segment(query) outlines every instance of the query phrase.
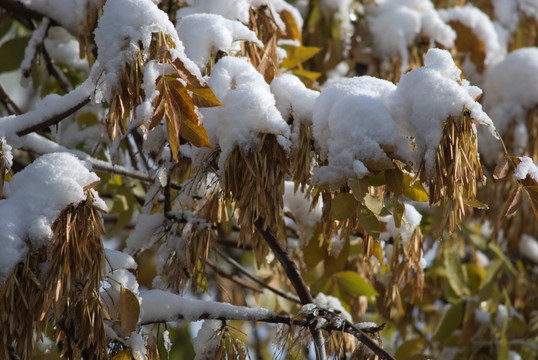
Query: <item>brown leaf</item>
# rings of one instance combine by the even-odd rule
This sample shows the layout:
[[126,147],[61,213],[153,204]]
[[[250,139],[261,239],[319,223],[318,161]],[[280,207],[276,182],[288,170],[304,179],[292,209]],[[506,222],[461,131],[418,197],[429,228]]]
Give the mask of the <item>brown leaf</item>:
[[198,107],[211,107],[224,106],[218,99],[211,89],[206,83],[200,87],[195,87],[191,85],[187,85],[187,90],[192,91],[192,99],[194,104]]
[[506,210],[503,216],[504,217],[508,217],[514,214],[519,208],[521,204],[522,198],[522,188],[523,187],[519,186],[517,188],[512,194],[510,198],[507,202],[507,205]]
[[258,72],[262,74],[264,78],[267,83],[271,83],[276,74],[278,61],[277,50],[277,43],[278,37],[276,31],[274,34],[266,44],[265,50],[265,54],[263,55],[262,59],[257,68]]
[[120,297],[118,305],[118,310],[121,327],[125,335],[127,336],[136,330],[136,326],[138,322],[138,318],[140,313],[140,306],[139,302],[137,298],[131,291],[127,289],[122,286],[120,292]]
[[502,179],[507,176],[508,173],[510,169],[510,162],[508,157],[504,157],[495,168],[492,176],[495,180],[499,180]]
[[455,31],[457,33],[457,37],[455,41],[455,45],[459,52],[466,53],[470,53],[470,58],[476,67],[479,73],[482,73],[484,70],[484,63],[486,55],[485,46],[484,42],[480,40],[478,36],[474,33],[473,33],[472,29],[458,21],[452,21],[448,23]]

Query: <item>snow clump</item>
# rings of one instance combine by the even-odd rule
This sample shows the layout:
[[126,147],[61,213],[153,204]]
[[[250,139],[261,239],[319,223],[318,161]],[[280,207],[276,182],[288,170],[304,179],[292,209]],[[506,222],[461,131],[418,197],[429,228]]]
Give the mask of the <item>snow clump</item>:
[[220,147],[221,153],[219,160],[219,168],[222,169],[225,161],[228,156],[237,145],[247,152],[259,144],[259,133],[276,134],[277,141],[284,149],[289,150],[290,146],[290,130],[276,106],[275,99],[262,75],[249,63],[245,59],[227,56],[218,61],[214,67],[208,82],[211,88],[217,97],[224,105],[223,107],[207,108],[201,109],[204,119],[204,123],[211,145]]
[[313,125],[313,134],[320,151],[321,160],[328,160],[328,165],[314,169],[313,181],[319,184],[328,183],[332,185],[337,185],[348,178],[361,178],[369,174],[367,166],[376,169],[390,168],[391,162],[385,151],[395,151],[398,141],[397,126],[384,104],[385,100],[396,90],[396,86],[390,82],[372,77],[365,76],[345,79],[330,85],[322,91],[314,106]]
[[[4,282],[13,266],[24,259],[28,250],[28,240],[33,248],[40,248],[53,238],[51,226],[64,209],[71,205],[75,206],[86,199],[86,189],[99,181],[99,177],[88,169],[84,164],[73,155],[66,153],[53,153],[44,155],[13,176],[5,199],[0,200],[0,246],[2,250],[0,254],[0,285]],[[93,193],[94,197],[98,198],[97,193]]]
[[139,55],[139,43],[141,43],[143,51],[142,58],[147,59],[153,34],[160,31],[169,36],[177,48],[169,50],[174,60],[179,57],[188,70],[197,76],[201,76],[198,67],[186,57],[183,46],[178,37],[176,30],[165,12],[161,11],[151,0],[108,0],[103,7],[103,15],[99,18],[98,25],[94,32],[96,45],[98,49],[97,65],[93,71],[104,71],[103,80],[99,82],[96,97],[97,103],[102,99],[109,100],[115,92],[126,64],[136,61]]
[[374,3],[368,4],[366,8],[368,24],[373,38],[374,49],[382,59],[384,68],[389,66],[388,61],[396,57],[401,57],[401,72],[405,71],[409,61],[408,48],[421,33],[446,47],[453,47],[456,36],[455,31],[441,19],[430,0],[405,0],[399,1],[379,0]]
[[518,157],[521,161],[516,167],[513,175],[515,179],[520,180],[524,180],[528,176],[536,182],[538,182],[538,166],[533,163],[532,159],[526,156]]
[[[538,104],[538,47],[529,47],[518,49],[512,52],[503,60],[488,69],[485,74],[483,87],[484,91],[483,105],[485,109],[491,117],[498,131],[502,135],[506,132],[511,124],[515,124],[514,146],[512,150],[516,155],[520,155],[528,140],[528,130],[525,125],[527,112]],[[501,144],[488,137],[484,137],[484,141],[480,147],[481,153],[487,163],[491,164],[498,160],[498,155],[501,150]]]
[[[427,176],[432,176],[435,168],[435,154],[440,141],[444,124],[449,117],[459,118],[466,108],[476,122],[489,128],[490,132],[495,136],[495,128],[491,120],[476,100],[482,93],[480,88],[473,86],[466,80],[461,78],[461,71],[457,68],[448,50],[430,49],[425,57],[425,66],[409,72],[402,77],[397,85],[384,80],[366,76],[346,79],[331,84],[322,91],[314,106],[313,125],[313,134],[320,152],[321,161],[328,160],[328,165],[314,169],[314,183],[338,186],[347,179],[356,177],[361,178],[369,174],[370,170],[379,171],[393,167],[389,154],[393,154],[392,158],[399,158],[418,167],[424,161]],[[416,149],[412,149],[409,139],[414,138]]]
[[240,51],[240,41],[249,41],[254,43],[263,48],[263,44],[250,29],[238,21],[230,20],[216,14],[192,14],[179,19],[176,27],[178,35],[184,46],[186,55],[195,62],[198,67],[203,70],[213,54],[218,50],[228,53],[233,54]]
[[482,93],[480,88],[473,86],[465,79],[460,78],[461,72],[457,67],[448,51],[439,49],[430,49],[427,53],[424,60],[425,66],[409,72],[402,76],[391,99],[389,108],[397,124],[401,135],[414,137],[416,143],[417,151],[410,154],[401,154],[401,156],[412,155],[406,159],[417,165],[424,161],[427,176],[432,176],[435,168],[435,154],[440,141],[444,124],[449,117],[460,118],[465,107],[476,122],[487,127],[491,134],[495,136],[495,128],[492,121],[482,108],[481,104],[476,101]]
[[523,256],[530,260],[536,264],[538,264],[538,241],[533,237],[529,235],[523,234],[518,244],[518,248],[522,256]]

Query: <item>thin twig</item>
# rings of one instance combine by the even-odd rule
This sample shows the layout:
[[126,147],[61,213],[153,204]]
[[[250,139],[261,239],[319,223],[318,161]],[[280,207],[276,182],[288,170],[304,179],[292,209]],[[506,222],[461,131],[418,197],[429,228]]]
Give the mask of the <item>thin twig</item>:
[[15,102],[11,99],[9,95],[2,86],[0,83],[0,101],[4,106],[7,110],[8,114],[13,115],[13,114],[18,115],[22,114],[22,112]]
[[250,284],[249,284],[238,277],[234,275],[230,274],[226,272],[221,269],[209,259],[206,259],[206,264],[214,270],[217,274],[234,282],[245,288],[247,288],[251,290],[262,294],[263,290],[254,286]]
[[294,302],[300,303],[300,299],[296,296],[287,293],[273,287],[267,284],[257,277],[253,275],[246,269],[240,264],[232,258],[226,254],[222,253],[221,251],[217,249],[217,253],[225,260],[232,265],[236,267],[238,271],[247,277],[261,286],[269,290],[282,297]]

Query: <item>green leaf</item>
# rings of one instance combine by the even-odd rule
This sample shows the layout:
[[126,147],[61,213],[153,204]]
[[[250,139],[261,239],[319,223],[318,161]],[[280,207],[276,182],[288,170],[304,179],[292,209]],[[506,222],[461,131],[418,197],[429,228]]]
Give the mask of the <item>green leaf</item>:
[[342,239],[340,240],[344,242],[342,248],[337,256],[326,256],[324,264],[325,271],[325,275],[329,275],[338,272],[344,268],[346,264],[350,251],[351,246],[349,240]]
[[499,271],[502,267],[503,261],[502,259],[496,259],[491,262],[490,263],[483,278],[482,279],[479,290],[482,293],[485,289],[491,285],[496,278]]
[[494,252],[497,257],[502,260],[504,264],[507,268],[513,275],[517,275],[517,271],[511,262],[507,257],[501,248],[496,244],[492,242],[492,243],[488,244],[488,249],[489,249]]
[[343,271],[333,274],[334,279],[345,292],[353,296],[379,296],[378,292],[370,285],[368,281],[361,276],[355,272],[351,271]]
[[358,203],[352,194],[346,193],[340,193],[334,197],[331,202],[331,214],[334,219],[341,221],[345,220],[355,213]]
[[359,204],[357,211],[357,217],[361,225],[365,231],[369,233],[372,237],[378,238],[380,234],[380,223],[378,217],[370,210],[366,206]]
[[393,169],[385,170],[385,175],[386,183],[388,187],[389,191],[393,192],[395,196],[399,196],[403,193],[404,185],[403,180],[404,176],[402,171],[397,168]]
[[318,224],[315,231],[313,236],[303,248],[305,265],[306,265],[307,269],[312,269],[321,261],[327,256],[327,245],[320,233],[321,224]]
[[469,292],[464,283],[462,265],[458,258],[453,254],[451,250],[447,247],[444,252],[444,264],[446,269],[448,282],[456,295],[460,296],[465,295],[469,295]]
[[394,198],[392,202],[393,204],[393,216],[394,222],[396,227],[399,228],[401,227],[401,222],[405,212],[405,205],[396,199]]
[[386,184],[386,178],[385,171],[381,171],[376,174],[371,174],[367,177],[368,181],[368,184],[372,186],[381,186]]
[[442,340],[446,338],[455,330],[459,328],[464,314],[464,303],[465,302],[461,301],[451,306],[451,307],[445,312],[440,321],[437,327],[434,332],[433,339],[434,341],[438,341]]
[[11,39],[4,42],[0,47],[0,72],[6,72],[13,71],[19,69],[21,63],[24,57],[25,49],[30,38],[30,36],[24,36]]
[[366,206],[373,213],[378,216],[381,216],[390,215],[384,207],[380,200],[376,197],[370,194],[366,194],[363,199],[365,207]]
[[506,337],[503,337],[500,342],[498,350],[497,360],[509,360],[509,352],[508,348],[507,341]]
[[425,349],[427,344],[427,340],[422,338],[419,338],[406,341],[400,346],[394,355],[395,358],[399,360],[410,360],[415,358],[415,356],[422,355]]

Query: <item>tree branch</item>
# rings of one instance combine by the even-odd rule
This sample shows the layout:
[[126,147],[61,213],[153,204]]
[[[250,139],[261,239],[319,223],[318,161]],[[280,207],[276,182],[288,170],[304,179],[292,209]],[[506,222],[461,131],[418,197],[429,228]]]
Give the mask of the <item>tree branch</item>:
[[[0,0],[0,8],[5,9],[11,13],[24,18],[28,18],[37,20],[41,20],[45,16],[40,13],[30,9],[24,6],[21,2],[14,0]],[[55,22],[53,22],[54,25],[59,25]]]
[[[313,303],[313,298],[301,275],[300,274],[296,265],[287,252],[285,248],[281,245],[272,229],[268,227],[264,230],[264,221],[261,216],[254,223],[255,227],[262,236],[275,255],[276,257],[283,267],[292,285],[295,289],[300,300],[303,305]],[[315,326],[310,326],[310,330],[312,334],[316,351],[317,358],[320,360],[326,360],[326,354],[323,336],[320,329]]]
[[[336,331],[343,331],[354,336],[383,360],[396,360],[382,348],[364,332],[376,333],[383,329],[383,325],[362,330],[339,315],[329,310],[317,307],[305,312],[306,318],[292,317],[277,314],[266,309],[251,308],[216,302],[210,302],[188,298],[158,290],[151,290],[141,294],[143,300],[142,304],[145,318],[141,319],[140,326],[179,320],[196,321],[209,319],[227,321],[231,320],[250,321],[300,326],[331,332]],[[164,297],[166,308],[155,308],[154,299],[160,299],[159,304]],[[318,319],[327,320],[319,323]]]
[[254,224],[257,229],[273,252],[277,259],[283,267],[289,279],[296,291],[302,305],[306,304],[313,303],[313,299],[311,294],[296,266],[296,265],[289,255],[285,248],[281,245],[274,232],[270,228],[264,229],[263,227],[264,221],[262,217],[259,217]]
[[18,115],[22,114],[22,112],[15,102],[11,99],[9,95],[2,86],[0,83],[0,101],[4,106],[9,114],[11,115],[13,114]]
[[[271,228],[263,229],[264,219],[260,217],[256,220],[255,225],[258,230],[284,268],[289,279],[296,290],[303,304],[313,303],[313,299],[311,294],[295,264],[283,246],[281,245]],[[354,335],[360,341],[383,360],[395,360],[391,355],[384,350],[374,341],[370,338],[362,331],[349,321],[345,320],[343,330]],[[310,326],[311,331],[316,342],[316,336],[313,330],[317,327]],[[317,308],[325,313],[329,310]],[[324,327],[321,328],[328,330]],[[339,327],[341,331],[343,329]]]
[[37,124],[35,124],[27,128],[17,131],[17,136],[23,136],[39,130],[41,130],[56,124],[67,117],[83,107],[89,103],[91,99],[89,97],[74,105],[70,108],[58,114],[53,115],[49,118]]

